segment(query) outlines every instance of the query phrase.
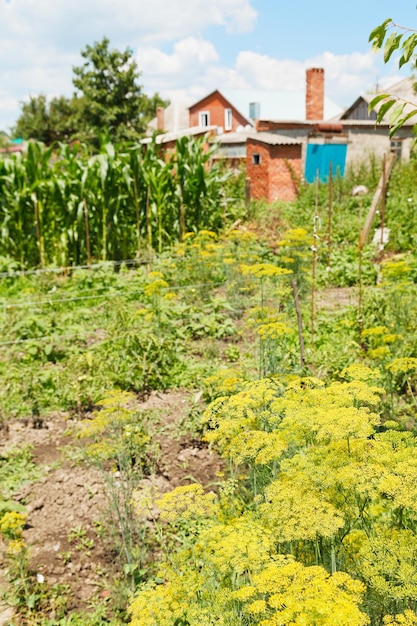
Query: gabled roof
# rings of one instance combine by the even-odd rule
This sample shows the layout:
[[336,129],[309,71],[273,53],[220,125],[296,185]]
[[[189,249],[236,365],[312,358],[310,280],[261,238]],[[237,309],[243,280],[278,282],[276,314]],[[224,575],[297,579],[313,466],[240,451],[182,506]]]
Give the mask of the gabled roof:
[[227,95],[225,90],[214,89],[215,90],[206,95],[202,98],[189,106],[189,110],[198,107],[206,100],[208,100],[217,94],[221,98],[224,100],[227,105],[234,109],[247,121],[250,126],[251,122],[249,115],[249,103],[247,107],[248,111],[243,110]]
[[[349,120],[351,113],[362,104],[369,106],[370,102],[376,97],[385,93],[407,101],[406,105],[403,112],[405,114],[412,111],[417,105],[417,95],[414,86],[414,80],[410,78],[406,78],[391,86],[376,93],[367,94],[363,94],[358,97],[351,106],[344,111],[337,119],[342,120]],[[382,119],[381,123],[389,124],[390,110]],[[416,122],[416,118],[411,118],[406,121],[405,125],[413,126]],[[376,114],[383,104],[384,100],[377,104],[374,110]],[[376,115],[366,117],[367,121],[375,121]],[[365,121],[365,117],[360,120],[351,120],[354,121]]]

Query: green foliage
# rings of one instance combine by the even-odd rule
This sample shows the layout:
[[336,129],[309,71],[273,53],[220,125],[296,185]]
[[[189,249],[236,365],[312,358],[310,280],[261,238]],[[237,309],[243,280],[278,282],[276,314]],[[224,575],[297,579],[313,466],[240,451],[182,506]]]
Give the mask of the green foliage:
[[139,75],[136,63],[131,50],[127,49],[123,52],[110,48],[110,42],[105,36],[101,41],[95,42],[92,46],[88,45],[80,52],[85,61],[83,65],[73,68],[74,75],[73,82],[75,87],[82,98],[82,125],[81,134],[89,140],[96,141],[105,128],[110,137],[115,142],[132,140],[145,130],[144,120],[141,114],[141,106],[146,97],[142,95],[141,88],[138,83]]
[[224,222],[222,185],[226,176],[217,166],[207,167],[212,151],[204,152],[205,139],[184,138],[178,141],[176,153],[166,162],[160,158],[159,147],[154,141],[144,149],[140,144],[124,151],[107,141],[102,140],[98,153],[92,157],[85,146],[60,144],[57,153],[40,143],[30,142],[26,157],[11,157],[0,161],[0,239],[3,255],[16,261],[21,269],[34,266],[91,264],[95,260],[120,260],[148,256],[153,248],[160,252],[190,230],[206,228],[218,230]]
[[79,125],[80,100],[75,97],[70,99],[63,96],[55,97],[48,101],[45,95],[36,96],[30,96],[29,102],[22,102],[21,107],[21,113],[13,129],[13,135],[27,140],[32,139],[43,143],[49,145],[59,142],[66,142],[70,141],[77,136]]
[[[375,51],[383,50],[384,62],[388,63],[395,51],[399,50],[401,54],[398,63],[400,69],[403,65],[410,64],[412,69],[416,69],[416,58],[415,51],[417,47],[417,33],[413,30],[396,24],[390,17],[370,33],[369,40],[373,45]],[[397,131],[409,120],[417,115],[417,110],[415,105],[400,97],[386,93],[380,94],[373,98],[369,105],[370,110],[375,109],[377,113],[377,122],[381,122],[385,115],[389,113],[390,136],[394,136]]]
[[73,68],[73,83],[77,92],[71,99],[61,96],[55,97],[48,101],[45,95],[31,96],[29,102],[22,102],[21,113],[13,130],[14,136],[41,141],[48,145],[58,142],[68,142],[75,139],[91,144],[97,149],[103,131],[113,142],[128,142],[137,141],[144,133],[147,123],[154,117],[158,106],[167,106],[167,102],[156,93],[150,97],[146,96],[138,82],[139,72],[131,50],[120,51],[110,47],[110,42],[105,36],[102,40],[86,46],[81,55],[85,61],[82,65]]
[[19,511],[19,504],[10,502],[9,499],[19,488],[28,483],[39,479],[41,472],[32,459],[31,446],[22,446],[17,449],[12,449],[0,456],[0,516],[3,511],[12,510]]

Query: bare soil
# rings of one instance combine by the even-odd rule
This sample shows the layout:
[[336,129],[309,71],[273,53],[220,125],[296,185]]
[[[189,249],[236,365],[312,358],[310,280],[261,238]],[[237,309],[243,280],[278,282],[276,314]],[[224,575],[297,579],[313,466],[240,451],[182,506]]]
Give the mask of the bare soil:
[[[42,467],[42,477],[39,481],[22,487],[13,497],[27,506],[28,516],[24,536],[30,555],[30,569],[50,585],[66,585],[70,599],[70,610],[83,610],[97,597],[108,598],[112,577],[116,575],[114,564],[115,555],[110,552],[108,539],[100,533],[101,522],[106,514],[107,506],[103,476],[99,470],[79,460],[80,443],[67,433],[73,422],[67,415],[57,413],[35,423],[29,420],[9,423],[8,431],[0,443],[0,452],[28,443],[32,445],[35,462]],[[195,406],[194,395],[187,391],[177,390],[165,393],[155,391],[144,401],[137,400],[138,409],[151,409],[156,412],[158,423],[154,435],[160,450],[154,474],[143,480],[143,487],[156,486],[159,491],[168,491],[179,485],[197,481],[206,486],[215,484],[217,472],[222,468],[222,461],[197,438],[178,436],[178,425],[186,420],[192,406]],[[0,606],[0,626],[7,626],[11,618],[10,608]],[[0,570],[4,570],[6,564],[0,553]]]

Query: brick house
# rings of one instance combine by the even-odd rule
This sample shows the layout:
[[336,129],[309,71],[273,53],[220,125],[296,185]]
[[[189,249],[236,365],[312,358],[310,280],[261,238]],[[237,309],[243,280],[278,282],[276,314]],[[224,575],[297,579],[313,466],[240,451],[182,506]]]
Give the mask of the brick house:
[[246,168],[247,176],[250,180],[250,199],[264,199],[269,203],[277,200],[292,201],[296,199],[298,191],[298,186],[302,178],[302,141],[283,136],[276,133],[262,132],[247,138]]
[[[253,199],[264,198],[268,201],[295,199],[299,183],[305,178],[314,179],[318,170],[322,179],[328,176],[329,163],[337,164],[343,174],[346,152],[345,138],[339,126],[323,124],[323,116],[341,112],[340,108],[324,96],[324,70],[320,68],[309,68],[306,73],[306,86],[304,91],[257,92],[252,90],[215,90],[189,107],[188,129],[183,129],[157,137],[165,149],[170,149],[176,137],[183,134],[199,134],[209,131],[218,144],[217,156],[228,161],[232,168],[244,162],[250,182],[250,194]],[[168,110],[160,110],[156,119],[156,127],[162,129],[169,121]]]
[[220,132],[234,132],[239,128],[247,127],[252,125],[250,120],[242,115],[238,110],[218,89],[211,93],[189,107],[189,127],[208,127],[212,125],[216,126]]
[[296,199],[299,185],[303,179],[313,181],[318,174],[323,181],[329,176],[330,165],[334,172],[338,171],[343,175],[346,155],[346,145],[342,126],[323,122],[325,98],[324,93],[324,70],[320,68],[311,68],[306,71],[305,110],[305,117],[302,121],[290,120],[277,120],[259,119],[256,124],[256,133],[247,137],[246,169],[250,182],[250,198],[255,199],[265,199],[269,202],[277,200],[292,201]]

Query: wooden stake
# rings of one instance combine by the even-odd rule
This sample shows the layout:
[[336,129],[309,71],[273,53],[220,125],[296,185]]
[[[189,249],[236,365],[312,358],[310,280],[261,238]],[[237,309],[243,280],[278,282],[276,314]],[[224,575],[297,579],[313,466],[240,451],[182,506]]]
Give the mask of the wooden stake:
[[392,172],[395,160],[395,154],[391,153],[386,160],[384,171],[381,177],[365,222],[364,226],[360,235],[360,241],[362,246],[365,244],[377,210],[377,208],[381,199],[383,191],[383,181],[385,177],[385,186]]
[[331,249],[332,227],[332,215],[333,193],[333,181],[332,162],[330,162],[329,169],[329,197],[328,220],[328,256],[327,265],[330,269],[331,261]]
[[313,221],[313,252],[312,275],[312,283],[311,306],[311,327],[312,343],[312,347],[314,350],[315,334],[315,287],[316,277],[317,255],[317,246],[316,244],[318,239],[317,230],[317,222],[319,218],[318,213],[318,201],[319,179],[319,175],[317,170],[315,185],[316,183],[315,192],[315,211]]
[[86,200],[87,199],[83,198],[84,211],[85,219],[86,241],[87,263],[87,265],[91,266],[91,251],[90,246],[89,225],[88,209],[87,205]]
[[133,176],[133,182],[135,201],[136,220],[137,232],[137,253],[138,259],[140,256],[141,245],[140,228],[140,221],[139,208],[138,193],[137,182],[135,176]]
[[292,287],[295,306],[297,317],[298,328],[298,332],[300,351],[300,363],[302,369],[305,365],[305,352],[303,334],[303,325],[300,305],[299,301],[298,292],[297,281],[295,277],[292,280]]

